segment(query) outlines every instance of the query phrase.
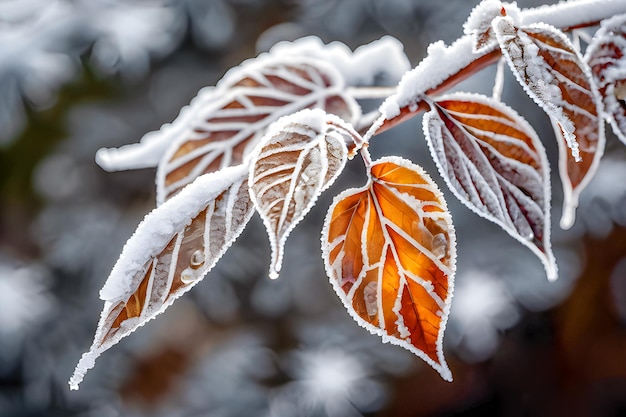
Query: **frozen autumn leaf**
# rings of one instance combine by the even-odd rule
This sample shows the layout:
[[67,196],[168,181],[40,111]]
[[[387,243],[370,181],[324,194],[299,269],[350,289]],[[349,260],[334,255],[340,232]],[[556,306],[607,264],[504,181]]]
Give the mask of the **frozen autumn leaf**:
[[201,106],[186,129],[168,149],[159,163],[157,174],[157,203],[165,201],[200,175],[241,163],[257,144],[269,125],[281,117],[305,108],[321,108],[353,123],[360,115],[360,109],[354,99],[346,94],[344,79],[337,69],[321,60],[306,57],[288,56],[284,57],[266,56],[249,61],[230,71],[217,85],[211,94],[214,99],[205,103],[199,102]]
[[603,21],[600,29],[595,35],[586,52],[585,59],[591,68],[593,76],[599,88],[599,92],[603,99],[605,114],[612,127],[614,132],[622,142],[626,143],[626,58],[625,54],[626,48],[626,15],[619,15],[613,18]]
[[218,173],[207,174],[200,177],[177,195],[146,216],[124,248],[100,294],[105,303],[91,348],[81,359],[70,382],[71,389],[77,389],[87,370],[93,367],[96,358],[120,340],[162,312],[175,300],[201,280],[242,232],[254,211],[248,189],[248,166],[240,165],[225,169]]
[[550,190],[549,167],[544,148],[531,126],[514,111],[499,101],[478,94],[456,93],[439,99],[432,103],[432,110],[423,118],[424,130],[432,155],[442,176],[455,195],[467,206],[481,216],[499,225],[513,237],[531,249],[543,261],[549,280],[557,279],[557,269],[550,242]]
[[591,76],[589,68],[575,48],[562,32],[548,24],[535,24],[519,28],[514,25],[512,19],[507,16],[494,19],[493,27],[501,50],[516,78],[531,98],[549,115],[554,127],[555,133],[559,139],[559,169],[564,191],[564,206],[561,221],[561,228],[568,228],[573,225],[580,192],[588,184],[596,170],[604,149],[604,126],[600,117],[602,107],[600,98]]
[[314,205],[319,195],[333,183],[342,170],[348,157],[348,143],[353,151],[361,142],[360,135],[347,123],[335,116],[326,114],[322,109],[301,111],[283,118],[276,123],[262,140],[257,153],[253,156],[249,180],[252,199],[266,226],[270,240],[272,252],[270,271],[270,278],[277,278],[281,267],[285,242],[290,232],[304,217]]
[[441,192],[422,169],[406,160],[396,157],[387,157],[377,161],[371,166],[370,181],[364,188],[347,190],[337,197],[328,212],[322,234],[322,247],[327,273],[335,290],[350,314],[360,325],[387,341],[401,346],[422,358],[441,374],[445,380],[452,381],[452,376],[443,356],[442,343],[452,295],[456,255],[455,231]]

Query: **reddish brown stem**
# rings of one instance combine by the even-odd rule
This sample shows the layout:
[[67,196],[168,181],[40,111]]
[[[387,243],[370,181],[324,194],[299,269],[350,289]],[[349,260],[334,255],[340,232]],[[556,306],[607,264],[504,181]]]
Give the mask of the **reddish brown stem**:
[[[432,96],[439,95],[483,69],[497,62],[500,58],[502,54],[499,48],[479,57],[456,73],[453,74],[438,85],[426,91],[425,95]],[[373,136],[377,135],[392,128],[429,109],[429,105],[422,100],[420,100],[408,106],[402,107],[399,115],[390,120],[385,120],[377,130]],[[569,31],[576,29],[598,25],[601,21],[593,21],[577,24],[560,30]]]

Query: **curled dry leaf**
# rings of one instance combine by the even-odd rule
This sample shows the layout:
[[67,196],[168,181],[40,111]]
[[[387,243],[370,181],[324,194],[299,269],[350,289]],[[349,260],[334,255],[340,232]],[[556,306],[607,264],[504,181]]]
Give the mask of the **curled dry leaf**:
[[320,108],[353,123],[360,115],[360,109],[355,100],[346,94],[344,80],[338,70],[321,60],[312,58],[292,56],[279,57],[267,56],[251,60],[228,72],[211,93],[214,99],[206,103],[198,101],[199,107],[190,109],[194,117],[187,116],[187,129],[167,151],[159,164],[157,174],[157,202],[162,203],[200,175],[218,170],[224,167],[240,164],[253,149],[264,134],[267,127],[281,117],[305,108]]
[[182,192],[147,215],[127,243],[100,294],[105,303],[90,351],[83,355],[70,381],[71,388],[77,389],[87,370],[93,367],[96,358],[120,340],[165,310],[169,305],[203,278],[240,234],[255,211],[248,192],[248,166],[241,165],[200,177]]
[[441,374],[445,380],[452,381],[452,376],[443,356],[442,343],[452,295],[456,255],[455,231],[441,192],[421,168],[400,157],[378,159],[371,167],[371,181],[364,188],[347,190],[337,197],[328,212],[322,234],[322,247],[327,273],[335,290],[350,314],[360,325],[387,341],[401,346],[422,358]]
[[515,27],[512,20],[506,16],[494,19],[493,27],[503,54],[517,79],[528,94],[549,115],[554,127],[555,133],[559,139],[559,168],[564,191],[564,206],[561,221],[561,228],[568,228],[573,225],[580,192],[590,181],[596,170],[604,150],[604,126],[600,117],[602,110],[601,100],[591,76],[589,68],[583,59],[563,33],[550,25],[536,24],[520,28]]
[[439,99],[432,103],[433,109],[423,117],[424,131],[433,157],[442,176],[453,193],[467,206],[481,216],[499,225],[512,236],[531,249],[543,261],[549,280],[557,279],[557,269],[550,242],[550,189],[549,166],[543,145],[530,125],[514,111],[502,103],[490,98],[476,94],[456,93]]
[[613,18],[603,21],[600,29],[595,35],[586,52],[585,59],[589,64],[603,100],[605,114],[612,127],[614,132],[622,142],[626,143],[626,19],[626,15],[619,15]]
[[314,205],[319,195],[332,184],[344,168],[348,155],[347,143],[354,148],[361,145],[360,135],[347,123],[335,116],[326,114],[322,109],[302,111],[279,120],[262,140],[257,153],[252,158],[249,182],[252,199],[266,226],[270,240],[272,252],[270,271],[270,278],[277,278],[281,267],[285,242],[290,232],[304,217]]

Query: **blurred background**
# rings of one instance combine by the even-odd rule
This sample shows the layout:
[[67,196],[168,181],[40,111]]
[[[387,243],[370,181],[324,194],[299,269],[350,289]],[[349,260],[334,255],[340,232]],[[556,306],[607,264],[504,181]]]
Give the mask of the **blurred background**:
[[[205,280],[156,319],[101,356],[79,389],[70,393],[67,382],[81,354],[89,348],[102,307],[97,295],[126,241],[144,215],[155,206],[154,169],[113,173],[104,172],[93,162],[96,149],[136,142],[144,134],[174,119],[201,87],[215,84],[227,69],[280,41],[315,34],[327,42],[338,39],[353,48],[389,33],[402,41],[413,66],[423,58],[428,43],[441,39],[449,43],[462,34],[462,24],[477,1],[359,0],[0,0],[0,417],[53,416],[269,416],[275,417],[326,416],[457,416],[626,415],[626,148],[608,131],[608,148],[596,178],[583,194],[575,227],[567,232],[558,228],[562,196],[556,165],[557,149],[548,119],[506,75],[503,100],[525,116],[543,138],[553,167],[553,245],[561,273],[558,282],[548,283],[539,260],[499,228],[475,216],[445,190],[458,235],[458,274],[444,348],[455,382],[446,383],[416,356],[381,341],[353,323],[329,285],[320,256],[319,239],[323,218],[334,194],[365,181],[362,164],[356,159],[290,237],[280,280],[268,280],[269,248],[262,223],[256,216],[240,239]],[[373,156],[399,154],[423,166],[443,190],[444,184],[430,158],[418,117],[372,140]],[[495,70],[490,67],[456,88],[491,94]],[[537,6],[540,1],[518,1],[520,7]]]

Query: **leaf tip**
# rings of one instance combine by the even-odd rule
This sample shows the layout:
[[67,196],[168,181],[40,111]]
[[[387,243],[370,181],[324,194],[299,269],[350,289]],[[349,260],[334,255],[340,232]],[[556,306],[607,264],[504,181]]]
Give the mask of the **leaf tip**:
[[95,360],[99,354],[93,352],[93,349],[88,352],[84,353],[76,366],[75,370],[68,383],[71,390],[79,390],[79,384],[82,382],[87,371],[95,366]]
[[279,271],[275,270],[271,269],[273,270],[270,270],[268,275],[271,280],[274,280],[278,279],[279,275]]
[[450,370],[445,363],[444,363],[439,371],[441,378],[448,382],[453,382],[453,378],[452,374]]
[[566,204],[563,209],[563,212],[560,221],[560,225],[561,229],[565,230],[569,230],[573,225],[575,221],[575,214],[576,206],[572,204]]

